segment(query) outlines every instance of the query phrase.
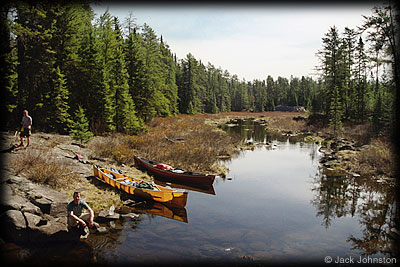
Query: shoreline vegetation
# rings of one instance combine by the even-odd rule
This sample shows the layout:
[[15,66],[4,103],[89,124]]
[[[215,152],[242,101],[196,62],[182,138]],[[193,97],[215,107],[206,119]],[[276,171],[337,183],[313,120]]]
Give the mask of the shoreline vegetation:
[[[113,134],[106,136],[97,136],[84,147],[75,144],[69,136],[55,134],[33,133],[32,146],[25,150],[10,154],[7,164],[16,175],[22,175],[40,184],[46,184],[59,191],[72,196],[73,191],[81,189],[86,201],[90,203],[96,212],[114,205],[118,208],[124,205],[120,193],[116,190],[95,182],[91,179],[92,171],[91,164],[85,164],[73,159],[75,153],[82,154],[88,162],[106,167],[113,167],[124,170],[127,174],[147,179],[153,179],[134,167],[133,155],[137,155],[193,171],[216,174],[224,177],[228,169],[218,160],[229,158],[242,149],[252,149],[241,143],[240,137],[231,136],[219,128],[220,124],[225,124],[234,119],[252,119],[264,125],[269,134],[292,136],[299,136],[299,141],[321,143],[321,152],[326,156],[335,157],[325,169],[335,173],[379,179],[389,182],[394,182],[395,161],[392,143],[385,137],[372,137],[370,125],[344,125],[342,132],[334,132],[328,127],[309,125],[305,119],[294,120],[293,118],[304,118],[305,113],[291,112],[264,112],[260,113],[242,112],[229,112],[216,114],[177,115],[164,118],[156,118],[147,124],[148,132],[137,135]],[[338,142],[344,142],[354,149],[334,150]]]

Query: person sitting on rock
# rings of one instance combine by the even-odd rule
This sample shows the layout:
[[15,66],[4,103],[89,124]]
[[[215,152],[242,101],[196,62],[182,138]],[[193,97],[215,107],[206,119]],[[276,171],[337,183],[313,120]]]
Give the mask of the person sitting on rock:
[[[68,225],[72,227],[74,227],[78,226],[78,224],[82,225],[84,228],[88,223],[90,228],[92,228],[94,224],[93,220],[94,216],[94,212],[93,211],[85,201],[81,200],[81,196],[80,192],[74,192],[73,196],[74,200],[70,202],[67,206],[68,218]],[[86,213],[82,214],[83,207],[84,208],[90,213]]]

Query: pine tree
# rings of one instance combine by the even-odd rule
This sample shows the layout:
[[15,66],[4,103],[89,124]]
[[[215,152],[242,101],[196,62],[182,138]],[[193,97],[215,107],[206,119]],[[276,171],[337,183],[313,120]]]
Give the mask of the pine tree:
[[75,109],[79,104],[86,110],[86,114],[89,121],[90,129],[97,134],[100,134],[105,131],[106,127],[105,122],[102,120],[104,112],[102,88],[102,78],[103,72],[101,68],[103,63],[99,44],[100,40],[96,36],[99,30],[94,27],[90,22],[93,14],[87,14],[86,19],[82,26],[82,35],[78,42],[79,48],[77,56],[78,57],[74,75],[74,86],[71,86],[71,108]]
[[189,53],[184,61],[183,59],[181,66],[182,72],[180,82],[182,82],[178,85],[179,99],[179,109],[181,113],[193,114],[201,111],[200,101],[197,97],[200,91],[198,83],[198,64],[197,60],[193,56],[193,55]]
[[1,104],[0,111],[2,115],[1,127],[3,131],[16,124],[15,122],[14,115],[16,107],[17,86],[17,61],[15,44],[15,40],[11,38],[9,14],[11,13],[11,5],[7,2],[0,7],[0,76],[0,88],[3,88],[1,96],[3,100]]
[[74,114],[74,119],[71,123],[70,125],[70,129],[69,133],[73,140],[78,141],[79,141],[81,146],[84,142],[85,143],[89,142],[93,137],[93,133],[89,131],[89,123],[85,115],[85,113],[84,109],[80,106],[78,106],[78,107]]
[[333,128],[335,133],[341,130],[343,125],[342,120],[343,109],[340,96],[339,89],[336,85],[333,91],[331,100],[329,116],[330,118],[329,123],[330,121],[330,126]]
[[356,50],[355,56],[356,66],[356,74],[355,91],[356,89],[355,96],[355,117],[358,122],[363,123],[365,122],[366,118],[367,91],[367,56],[364,49],[364,43],[362,38],[360,35]]
[[210,113],[214,113],[214,114],[219,112],[219,107],[218,109],[217,102],[216,93],[218,85],[218,80],[217,71],[213,65],[209,63],[207,67],[207,72],[206,70],[207,78],[206,83],[207,93],[208,97],[206,97],[204,105],[205,107],[205,112]]
[[49,130],[46,123],[46,118],[49,113],[47,102],[50,101],[49,96],[50,92],[53,88],[53,79],[55,56],[55,52],[51,44],[51,40],[55,22],[47,17],[47,8],[42,2],[35,6],[30,6],[29,4],[18,2],[16,8],[18,16],[13,23],[13,34],[16,36],[18,64],[17,68],[18,76],[17,85],[18,89],[17,100],[17,110],[28,109],[33,116],[39,118],[34,126],[40,129]]
[[255,98],[255,111],[258,112],[262,112],[264,111],[264,107],[267,99],[266,98],[266,89],[264,81],[254,80],[253,83],[253,90]]
[[356,107],[355,101],[354,66],[355,42],[357,34],[354,30],[346,27],[344,31],[344,36],[342,40],[342,47],[343,53],[342,60],[343,60],[341,72],[342,72],[343,80],[342,98],[344,111],[344,117],[348,119],[354,119],[355,112],[354,108]]
[[69,91],[67,90],[65,76],[61,72],[58,66],[52,74],[53,78],[53,87],[48,93],[45,97],[49,100],[44,105],[48,113],[45,117],[45,121],[47,122],[47,127],[52,130],[61,133],[66,133],[68,129],[67,128],[70,121],[68,98],[69,98]]
[[168,100],[166,103],[168,104],[168,112],[161,115],[165,115],[176,114],[178,111],[178,89],[176,81],[176,65],[172,53],[167,44],[163,41],[161,35],[160,48],[161,56],[161,60],[162,68],[161,66],[163,80],[162,93]]

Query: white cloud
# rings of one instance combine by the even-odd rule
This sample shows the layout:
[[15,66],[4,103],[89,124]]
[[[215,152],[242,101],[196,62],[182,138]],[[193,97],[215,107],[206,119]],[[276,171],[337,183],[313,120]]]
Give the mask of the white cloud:
[[237,74],[239,78],[244,78],[249,81],[256,79],[266,79],[267,75],[271,75],[275,79],[280,76],[289,78],[291,74],[296,77],[312,75],[315,67],[318,63],[315,53],[322,47],[322,38],[332,25],[335,25],[341,33],[346,26],[353,28],[362,24],[363,19],[361,15],[369,15],[372,6],[365,5],[347,6],[323,6],[319,7],[301,6],[295,8],[288,6],[270,6],[266,5],[241,7],[234,6],[213,8],[212,6],[202,7],[166,7],[126,6],[114,8],[110,5],[110,13],[120,17],[121,22],[131,10],[136,18],[139,25],[146,23],[153,28],[158,36],[162,35],[174,53],[181,59],[185,58],[187,54],[191,53],[205,64],[209,62],[215,66],[229,71],[231,75]]

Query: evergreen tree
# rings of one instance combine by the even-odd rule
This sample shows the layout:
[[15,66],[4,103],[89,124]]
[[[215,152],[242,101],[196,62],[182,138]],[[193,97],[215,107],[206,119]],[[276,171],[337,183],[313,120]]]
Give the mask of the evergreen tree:
[[164,115],[176,114],[178,111],[178,87],[176,81],[176,65],[172,53],[167,44],[163,42],[162,38],[161,36],[160,47],[161,56],[161,60],[162,68],[161,66],[163,80],[162,83],[161,93],[169,100],[165,102],[168,104],[167,111]]
[[298,106],[298,97],[300,89],[300,82],[298,78],[296,77],[291,77],[290,82],[288,96],[287,96],[288,98],[286,102],[288,106]]
[[11,38],[10,32],[11,30],[10,25],[11,23],[9,17],[12,12],[10,3],[6,2],[0,8],[0,76],[0,88],[2,88],[2,98],[3,100],[0,109],[0,113],[2,116],[1,127],[3,131],[16,124],[14,116],[16,108],[17,84],[17,62],[15,40]]
[[197,62],[195,58],[189,53],[186,58],[186,60],[182,60],[181,67],[182,68],[180,82],[181,82],[178,87],[179,97],[179,109],[181,113],[193,114],[201,111],[201,107],[199,99],[196,99],[196,96],[200,90],[199,88],[197,76],[198,70]]
[[[343,84],[343,77],[341,71],[342,71],[341,67],[343,52],[341,45],[342,41],[339,35],[337,28],[333,25],[323,39],[323,49],[318,52],[321,62],[320,70],[322,71],[323,78],[326,85],[325,86],[326,90],[325,94],[326,98],[326,105],[324,108],[325,114],[331,113],[331,105],[332,101],[337,101],[333,99],[336,90],[339,90],[339,95]],[[335,108],[332,110],[336,110]]]
[[[373,120],[379,125],[376,125],[378,129],[381,127],[377,119],[381,116],[388,118],[394,113],[393,111],[398,108],[397,102],[395,102],[395,95],[392,88],[398,87],[400,82],[400,71],[399,67],[400,61],[400,56],[398,46],[399,25],[398,6],[396,11],[389,1],[389,4],[381,6],[377,6],[372,9],[372,15],[368,17],[364,15],[365,22],[360,29],[366,31],[367,31],[367,40],[372,43],[372,51],[370,51],[376,55],[371,57],[375,63],[376,70],[375,79],[376,77],[375,92],[376,104],[374,109]],[[392,68],[391,74],[394,86],[386,86],[387,89],[383,88],[381,93],[379,81],[379,68],[382,63],[389,64]],[[392,100],[391,104],[386,105],[386,107],[391,107],[393,110],[387,109],[381,110],[380,106],[383,96],[388,103]],[[386,114],[376,114],[376,112],[383,112]],[[384,126],[390,128],[394,129],[394,126]],[[391,122],[395,123],[394,118]],[[383,92],[388,91],[388,94],[384,93]],[[387,75],[384,72],[383,75]]]
[[345,118],[350,119],[348,118],[354,119],[355,110],[354,109],[355,105],[354,101],[355,97],[354,82],[354,60],[355,46],[356,46],[355,42],[357,35],[355,31],[346,27],[344,31],[344,36],[342,40],[343,58],[342,71],[343,79],[342,102],[343,100],[344,116]]
[[275,95],[275,83],[273,79],[269,74],[266,81],[266,92],[267,98],[266,109],[274,111],[275,109],[275,99],[274,101]]
[[137,119],[135,108],[132,97],[129,92],[128,78],[128,74],[125,63],[123,47],[124,42],[117,17],[112,18],[107,10],[100,18],[98,25],[98,30],[100,38],[99,42],[101,59],[101,76],[100,93],[102,104],[102,111],[101,118],[106,123],[108,131],[114,131],[130,133],[136,132],[143,127],[141,121]]
[[255,80],[253,83],[253,89],[255,100],[254,107],[256,112],[263,112],[266,101],[266,90],[264,81]]
[[363,39],[360,35],[356,49],[355,56],[356,67],[355,96],[355,118],[358,122],[363,123],[365,122],[366,118],[367,91],[368,90],[367,85],[367,56],[365,52]]
[[45,115],[45,119],[48,129],[61,133],[66,133],[68,129],[67,128],[70,122],[69,107],[68,101],[69,95],[69,91],[67,90],[65,76],[61,72],[59,67],[57,67],[52,74],[53,78],[52,82],[53,88],[47,92],[49,93],[45,97],[47,100],[44,105],[45,109],[49,113]]
[[207,79],[206,83],[207,93],[208,97],[206,97],[204,105],[205,105],[205,112],[210,113],[218,113],[219,109],[217,105],[217,99],[216,92],[217,94],[219,84],[218,83],[218,73],[214,66],[213,65],[209,63],[207,67]]
[[329,118],[330,125],[334,130],[334,132],[341,130],[343,125],[342,122],[343,106],[342,106],[339,88],[335,85],[332,95],[330,107]]
[[74,114],[74,119],[71,123],[70,125],[70,129],[69,133],[73,140],[81,142],[80,143],[80,144],[89,142],[93,137],[93,133],[89,131],[89,123],[85,115],[84,109],[80,106],[78,106],[77,109]]
[[[50,44],[54,27],[54,21],[47,18],[47,7],[41,3],[35,6],[31,6],[25,3],[16,3],[17,16],[13,24],[13,33],[16,37],[17,47],[18,64],[17,68],[18,76],[17,85],[18,89],[17,100],[17,110],[28,109],[33,116],[41,119],[37,120],[36,127],[42,129],[49,130],[46,123],[47,114],[51,114],[46,108],[46,101],[52,101],[48,97],[52,88],[52,73],[54,72],[55,52]],[[55,119],[52,116],[49,120]]]
[[93,15],[92,13],[88,14],[82,26],[84,30],[79,41],[79,46],[80,48],[77,55],[78,61],[75,68],[74,81],[73,85],[71,88],[71,104],[72,104],[71,108],[76,109],[79,104],[86,110],[86,112],[89,122],[90,128],[94,133],[99,134],[103,132],[106,128],[105,122],[102,120],[104,112],[102,88],[102,79],[99,78],[104,74],[101,68],[103,63],[100,48],[100,41],[97,37],[98,30],[90,22]]

